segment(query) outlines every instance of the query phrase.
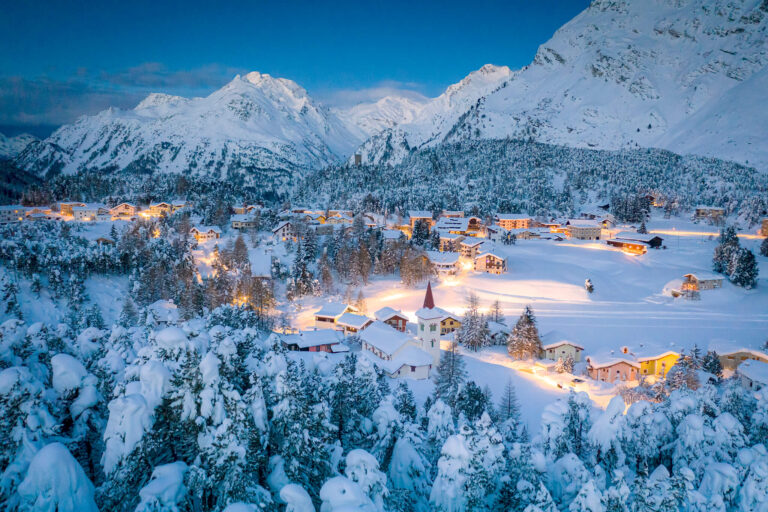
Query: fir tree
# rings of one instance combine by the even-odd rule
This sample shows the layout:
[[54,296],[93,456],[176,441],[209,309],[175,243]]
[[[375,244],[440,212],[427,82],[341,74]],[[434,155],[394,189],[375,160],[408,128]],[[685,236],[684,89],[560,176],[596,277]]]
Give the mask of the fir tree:
[[646,234],[648,233],[646,225],[645,220],[643,220],[640,225],[640,226],[637,231],[638,233],[642,234]]
[[456,342],[451,342],[448,350],[443,352],[440,359],[434,379],[436,396],[442,400],[452,408],[454,407],[458,393],[462,386],[466,378],[466,373],[463,359],[458,353],[458,347]]
[[474,421],[480,417],[489,407],[489,403],[488,398],[474,381],[468,381],[461,389],[457,395],[454,412],[455,417],[462,413],[468,421]]
[[725,274],[728,270],[729,265],[733,259],[733,255],[739,250],[739,242],[735,228],[731,226],[722,229],[719,239],[719,243],[714,252],[713,261],[713,269],[715,272]]
[[733,253],[731,257],[731,264],[728,268],[729,276],[730,281],[736,285],[746,289],[750,289],[756,286],[759,272],[755,255],[749,250],[745,248],[740,248]]
[[508,351],[511,356],[516,359],[533,359],[539,357],[542,349],[535,318],[532,310],[530,306],[526,306],[524,311],[512,331],[508,336],[507,345]]
[[19,319],[23,319],[22,313],[20,308],[20,304],[17,297],[19,290],[19,288],[15,281],[10,279],[6,279],[2,291],[2,299],[5,304],[5,313],[9,314]]
[[408,385],[404,382],[400,382],[396,391],[395,403],[394,404],[396,409],[403,417],[412,422],[415,422],[417,418],[417,407],[413,393]]
[[713,351],[708,351],[702,359],[701,364],[701,368],[705,371],[712,374],[719,378],[722,378],[722,365],[718,356],[717,352]]
[[491,320],[498,323],[504,323],[505,320],[502,308],[499,300],[497,298],[493,303],[491,307],[489,315]]
[[411,239],[411,244],[417,246],[422,247],[426,244],[430,236],[430,232],[429,223],[425,220],[422,219],[415,222]]

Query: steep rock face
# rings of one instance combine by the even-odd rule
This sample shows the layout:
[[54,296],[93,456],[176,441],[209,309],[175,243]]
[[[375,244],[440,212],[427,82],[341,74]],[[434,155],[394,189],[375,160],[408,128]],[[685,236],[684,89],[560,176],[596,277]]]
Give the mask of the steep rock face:
[[71,125],[63,126],[46,140],[30,144],[17,158],[18,165],[39,175],[47,175],[97,169],[142,172],[162,172],[225,175],[232,172],[271,169],[287,175],[330,164],[349,155],[365,136],[363,132],[315,102],[293,81],[255,72],[236,78],[206,98],[189,98],[152,93],[135,108],[127,111],[111,108],[93,116],[84,116]]
[[454,123],[432,124],[434,131],[426,137],[424,127],[431,124],[425,116],[373,137],[361,147],[367,163],[398,163],[413,148],[472,139],[520,138],[572,146],[611,149],[639,147],[659,147],[682,153],[691,153],[730,159],[768,169],[768,145],[756,143],[768,132],[768,111],[759,107],[758,97],[765,87],[768,58],[768,3],[764,0],[596,0],[540,47],[531,65],[509,75],[499,86],[482,93],[469,105],[458,105],[450,115],[443,115]]

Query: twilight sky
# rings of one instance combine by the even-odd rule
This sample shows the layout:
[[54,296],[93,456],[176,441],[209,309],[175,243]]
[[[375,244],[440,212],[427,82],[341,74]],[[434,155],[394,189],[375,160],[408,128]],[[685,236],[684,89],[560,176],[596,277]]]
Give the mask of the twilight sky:
[[587,0],[362,1],[240,1],[110,0],[94,1],[28,0],[4,3],[0,17],[0,132],[12,135],[26,130],[43,137],[55,126],[112,106],[131,108],[151,91],[188,96],[206,95],[228,82],[236,74],[255,70],[295,80],[317,98],[331,105],[344,105],[376,99],[393,92],[432,96],[484,64],[491,63],[517,68],[529,63],[539,45],[549,39],[555,30],[589,5]]

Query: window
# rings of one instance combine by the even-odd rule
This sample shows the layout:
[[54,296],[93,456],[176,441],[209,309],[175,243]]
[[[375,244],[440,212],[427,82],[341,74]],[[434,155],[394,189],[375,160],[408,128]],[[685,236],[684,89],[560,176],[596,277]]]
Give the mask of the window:
[[420,330],[423,331],[424,331],[424,326],[425,328],[424,324],[420,324]]
[[415,366],[410,366],[411,372],[415,372],[416,368]]
[[435,324],[431,324],[430,327],[430,331],[432,332],[436,331],[437,325]]

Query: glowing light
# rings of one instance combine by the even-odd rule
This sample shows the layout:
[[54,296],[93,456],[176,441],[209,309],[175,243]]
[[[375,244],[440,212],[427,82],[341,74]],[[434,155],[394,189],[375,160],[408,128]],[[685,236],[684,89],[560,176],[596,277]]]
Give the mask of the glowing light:
[[473,268],[473,263],[471,262],[463,262],[462,264],[462,268],[465,270],[472,270]]
[[[653,234],[657,234],[679,236],[719,236],[718,232],[690,231],[671,229],[673,230],[650,230],[649,233]],[[764,236],[753,234],[740,233],[736,236],[746,239],[759,239],[766,238]]]

